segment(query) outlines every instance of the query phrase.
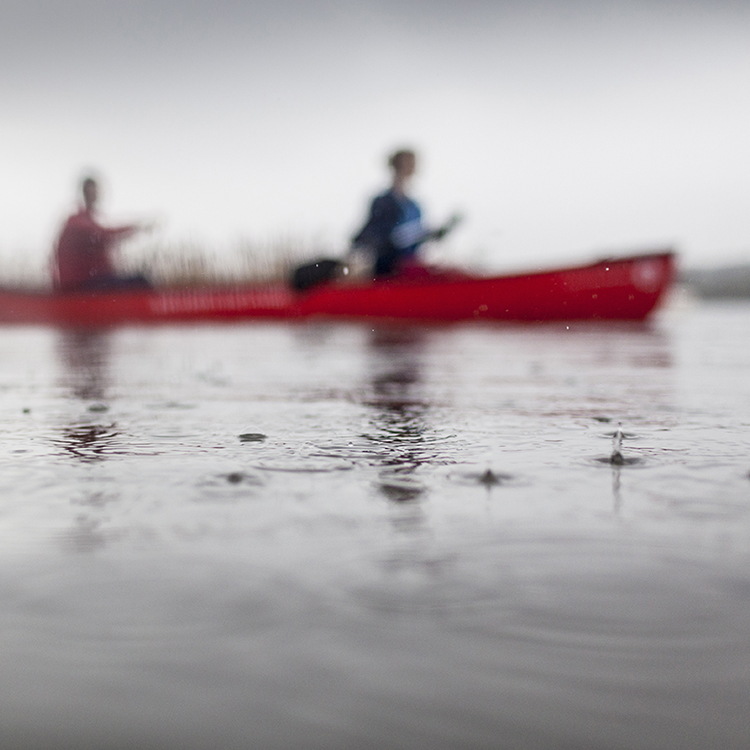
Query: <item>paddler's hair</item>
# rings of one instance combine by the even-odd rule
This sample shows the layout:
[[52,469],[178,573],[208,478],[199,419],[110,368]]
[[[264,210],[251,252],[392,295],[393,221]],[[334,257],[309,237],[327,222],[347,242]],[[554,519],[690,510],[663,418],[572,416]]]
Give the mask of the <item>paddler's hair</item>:
[[388,159],[388,166],[397,171],[399,170],[401,165],[405,159],[409,159],[416,160],[416,152],[410,149],[399,149],[391,154]]

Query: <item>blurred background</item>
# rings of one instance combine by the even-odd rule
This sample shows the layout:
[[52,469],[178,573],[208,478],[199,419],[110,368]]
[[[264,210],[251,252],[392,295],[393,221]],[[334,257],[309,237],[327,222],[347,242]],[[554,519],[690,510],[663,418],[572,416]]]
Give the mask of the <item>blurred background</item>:
[[457,209],[467,220],[433,259],[491,269],[529,267],[669,245],[679,248],[685,266],[708,267],[745,262],[750,258],[750,3],[715,0],[586,2],[402,0],[211,0],[3,0],[0,16],[0,254],[4,275],[41,275],[63,217],[75,206],[80,177],[91,170],[104,179],[102,213],[109,221],[158,218],[160,230],[127,250],[133,258],[167,248],[178,254],[190,248],[221,259],[251,248],[284,246],[300,252],[341,253],[364,217],[369,198],[387,184],[386,156],[395,146],[414,146],[422,158],[414,193],[435,224]]

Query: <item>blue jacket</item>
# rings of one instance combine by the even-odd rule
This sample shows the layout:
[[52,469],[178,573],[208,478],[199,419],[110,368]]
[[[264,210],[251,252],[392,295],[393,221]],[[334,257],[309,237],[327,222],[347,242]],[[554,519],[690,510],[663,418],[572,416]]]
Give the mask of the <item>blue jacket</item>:
[[391,189],[373,199],[368,220],[364,226],[352,240],[354,247],[368,247],[375,252],[375,272],[377,276],[390,275],[395,271],[399,262],[403,259],[413,257],[422,243],[426,240],[429,234],[422,225],[420,208],[416,202],[405,196],[396,193]]

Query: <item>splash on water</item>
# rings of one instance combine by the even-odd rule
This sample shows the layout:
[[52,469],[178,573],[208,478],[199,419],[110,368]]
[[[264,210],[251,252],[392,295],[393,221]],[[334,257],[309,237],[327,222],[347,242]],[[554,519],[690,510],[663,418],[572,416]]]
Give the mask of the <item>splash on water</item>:
[[622,466],[640,463],[641,458],[631,456],[627,457],[623,455],[623,450],[622,446],[625,435],[622,430],[622,424],[621,421],[612,436],[613,441],[612,446],[612,450],[609,456],[597,458],[597,461],[614,466]]

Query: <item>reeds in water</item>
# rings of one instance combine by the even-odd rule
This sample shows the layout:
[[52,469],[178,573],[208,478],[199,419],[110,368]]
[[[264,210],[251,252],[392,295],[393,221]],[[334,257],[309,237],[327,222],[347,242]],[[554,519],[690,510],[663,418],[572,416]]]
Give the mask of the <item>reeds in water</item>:
[[52,278],[50,260],[42,254],[34,253],[24,249],[19,249],[12,251],[8,248],[0,248],[0,286],[8,288],[21,289],[43,289],[51,287]]
[[[156,286],[195,286],[283,282],[289,277],[293,268],[313,257],[332,256],[331,251],[322,247],[320,243],[288,237],[282,237],[265,241],[242,239],[230,246],[209,247],[197,241],[134,241],[116,249],[114,255],[117,272],[124,275],[143,274]],[[30,252],[1,247],[0,252],[0,287],[23,289],[49,289],[52,283],[52,253]]]
[[282,282],[289,278],[293,268],[312,257],[332,254],[316,244],[292,238],[280,238],[267,241],[240,240],[234,246],[210,249],[195,241],[144,244],[140,247],[129,249],[127,255],[122,256],[121,268],[123,273],[142,273],[156,286],[178,286],[182,287],[231,284],[254,284]]

